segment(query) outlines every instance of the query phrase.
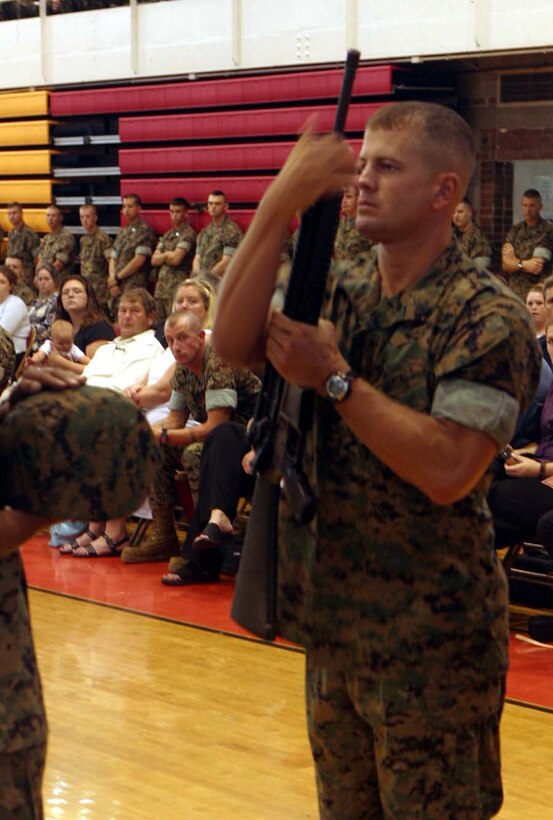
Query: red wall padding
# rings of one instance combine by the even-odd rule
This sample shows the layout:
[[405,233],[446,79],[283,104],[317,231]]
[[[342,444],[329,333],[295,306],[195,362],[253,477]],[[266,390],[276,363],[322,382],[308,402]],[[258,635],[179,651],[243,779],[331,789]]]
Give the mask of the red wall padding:
[[[79,89],[68,91],[52,91],[50,95],[50,110],[52,116],[80,116],[86,114],[154,111],[233,106],[299,100],[322,99],[334,99],[338,96],[343,72],[341,68],[328,70],[299,72],[249,77],[235,77],[219,80],[202,80],[176,83],[128,86],[94,89]],[[354,91],[355,96],[386,95],[392,93],[392,65],[360,67],[356,77]]]

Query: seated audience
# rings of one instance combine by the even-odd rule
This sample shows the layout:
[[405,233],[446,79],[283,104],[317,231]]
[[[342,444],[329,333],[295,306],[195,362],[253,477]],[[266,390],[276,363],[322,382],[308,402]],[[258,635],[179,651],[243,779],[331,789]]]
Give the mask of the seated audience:
[[16,277],[16,284],[12,292],[23,300],[29,308],[36,298],[36,292],[32,289],[27,282],[27,273],[22,259],[15,256],[8,256],[5,261],[6,267],[10,268],[14,273]]
[[530,314],[538,342],[544,358],[549,366],[553,368],[552,361],[547,350],[545,331],[545,327],[547,319],[547,312],[543,287],[539,284],[530,288],[526,296],[526,306]]
[[12,291],[16,284],[16,277],[13,271],[5,266],[0,266],[0,326],[11,338],[15,349],[16,357],[16,368],[25,352],[28,338],[31,327],[27,308],[23,300],[13,294]]
[[[154,484],[149,488],[148,495],[153,518],[153,534],[141,545],[123,549],[122,560],[129,563],[164,560],[178,554],[179,548],[173,513],[175,504],[174,475],[176,470],[185,469],[193,496],[197,501],[198,477],[202,445],[210,432],[224,422],[232,420],[244,426],[252,415],[260,386],[259,379],[247,368],[233,368],[218,357],[206,340],[206,335],[197,316],[189,311],[181,311],[170,316],[165,325],[166,336],[177,363],[171,386],[170,412],[168,418],[153,427],[154,434],[163,448],[163,461]],[[186,426],[190,416],[200,423],[192,428]]]
[[[163,353],[163,348],[156,340],[152,328],[155,318],[155,299],[143,288],[128,288],[121,296],[118,309],[118,320],[120,335],[113,341],[98,349],[95,355],[83,372],[88,386],[104,387],[121,393],[132,384],[147,376],[153,364]],[[125,545],[129,544],[125,517],[116,520],[90,522],[86,532],[66,547],[59,547],[62,553],[71,553],[76,557],[99,557],[119,555]]]
[[43,364],[47,362],[52,352],[55,353],[70,361],[76,362],[86,365],[91,361],[73,342],[73,328],[70,322],[63,320],[55,320],[51,327],[51,338],[43,342],[39,349],[39,351],[32,356],[30,362],[35,365]]
[[162,577],[162,583],[172,586],[217,582],[224,558],[223,544],[231,535],[240,497],[251,497],[255,480],[249,461],[251,451],[244,425],[233,422],[225,422],[218,426],[206,436],[201,456],[198,499],[185,541],[182,558],[176,557],[171,559],[168,573]]
[[48,263],[44,263],[37,272],[36,277],[38,292],[38,297],[33,302],[29,310],[29,319],[36,332],[33,350],[37,351],[40,346],[50,336],[50,328],[56,315],[58,295],[57,290],[55,269]]
[[[553,477],[553,383],[547,393],[541,415],[539,442],[535,452],[515,450],[503,465],[496,463],[495,473],[488,496],[488,502],[494,518],[497,549],[524,541],[536,541],[539,522],[543,515],[553,510],[553,488],[542,483],[543,479]],[[553,353],[553,323],[548,322],[546,328],[546,340],[549,350]],[[543,545],[553,557],[553,531],[550,531],[551,538]]]
[[[72,274],[62,281],[58,297],[57,312],[57,317],[71,322],[75,332],[74,342],[85,354],[91,360],[99,348],[115,338],[115,333],[112,326],[107,322],[104,315],[99,307],[91,284],[83,276]],[[70,362],[53,354],[49,363],[81,374],[85,366],[76,362]]]

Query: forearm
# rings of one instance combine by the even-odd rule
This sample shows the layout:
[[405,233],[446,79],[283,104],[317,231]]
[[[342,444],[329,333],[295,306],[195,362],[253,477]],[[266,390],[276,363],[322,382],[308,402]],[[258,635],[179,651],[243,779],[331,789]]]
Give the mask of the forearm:
[[119,280],[124,280],[140,270],[144,265],[146,257],[141,254],[137,254],[120,270],[116,273]]
[[480,480],[497,450],[497,446],[491,437],[453,422],[416,411],[391,399],[360,378],[354,382],[351,397],[336,405],[337,411],[350,429],[371,452],[403,480],[417,487],[436,504],[448,505],[466,496]]
[[231,261],[232,257],[228,255],[223,255],[220,261],[215,264],[212,268],[211,272],[219,277],[222,277],[229,265]]
[[161,251],[155,250],[152,256],[152,265],[156,267],[160,266],[166,262],[167,252],[163,252]]
[[[512,245],[507,244],[503,247],[502,254],[502,267],[504,272],[509,273],[513,273],[519,270],[519,260],[516,256]],[[523,266],[524,268],[524,261]]]

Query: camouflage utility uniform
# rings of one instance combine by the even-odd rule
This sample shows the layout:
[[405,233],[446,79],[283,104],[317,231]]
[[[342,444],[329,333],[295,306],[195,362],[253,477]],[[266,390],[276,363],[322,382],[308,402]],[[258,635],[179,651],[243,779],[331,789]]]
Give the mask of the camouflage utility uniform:
[[459,246],[463,253],[473,260],[478,267],[484,268],[489,267],[491,260],[492,253],[491,246],[485,235],[478,226],[473,223],[464,233],[454,229],[454,234]]
[[179,284],[190,276],[196,245],[196,233],[187,223],[177,228],[173,228],[164,234],[159,241],[156,250],[162,253],[179,249],[186,251],[180,266],[173,266],[166,263],[159,267],[155,292],[155,297],[157,305],[157,319],[162,322],[171,313],[175,294]]
[[[183,411],[199,423],[206,423],[208,411],[217,408],[228,408],[232,410],[231,420],[245,425],[253,414],[260,385],[259,379],[247,368],[233,368],[217,356],[208,344],[205,349],[203,370],[200,378],[188,368],[177,365],[172,382],[172,393],[169,405],[170,410]],[[154,520],[154,534],[142,547],[128,547],[123,550],[122,557],[123,562],[134,562],[163,559],[177,553],[179,549],[173,514],[176,501],[174,483],[175,471],[185,471],[193,496],[197,498],[201,457],[203,442],[197,442],[184,447],[163,447],[163,462],[154,481],[147,492]]]
[[15,366],[15,351],[12,339],[8,335],[3,328],[0,327],[0,395],[9,384],[13,374]]
[[[132,403],[108,390],[84,387],[76,390],[43,391],[15,405],[0,422],[0,504],[56,521],[74,515],[82,519],[111,518],[130,513],[143,498],[145,486],[154,476],[158,458],[158,449],[141,414]],[[45,757],[47,728],[26,600],[24,575],[19,551],[0,557],[0,818],[41,818],[41,783]]]
[[145,264],[135,273],[121,281],[121,289],[133,287],[148,287],[149,263],[155,244],[155,234],[148,224],[139,219],[119,230],[111,251],[111,256],[115,260],[115,273],[117,274],[132,260],[135,255],[143,255],[147,258]]
[[109,236],[101,229],[97,228],[92,234],[86,233],[80,238],[80,272],[89,281],[93,288],[98,302],[103,309],[107,308],[108,294],[107,288],[108,270],[108,264],[111,257],[112,242]]
[[232,256],[235,252],[243,236],[241,228],[226,215],[220,225],[216,225],[213,221],[199,233],[197,240],[197,253],[200,257],[201,272],[209,273],[216,264],[222,259],[223,255]]
[[[544,248],[553,253],[553,224],[540,217],[536,225],[531,228],[524,220],[510,228],[504,243],[513,245],[515,257],[520,260],[531,259],[536,248]],[[531,287],[543,282],[552,272],[552,262],[546,260],[541,273],[537,275],[518,270],[508,275],[509,285],[520,297],[524,301],[528,292]]]
[[[279,582],[279,619],[282,634],[306,646],[308,723],[318,779],[321,817],[351,820],[362,817],[419,818],[441,817],[486,818],[497,811],[502,799],[499,771],[498,731],[507,661],[508,618],[506,580],[494,550],[492,520],[486,501],[489,478],[483,478],[468,496],[449,506],[437,506],[420,490],[400,478],[359,441],[329,401],[318,399],[316,426],[308,444],[307,472],[320,500],[317,517],[309,528],[294,523],[286,503],[281,507]],[[511,437],[518,413],[535,396],[540,362],[526,310],[507,288],[487,271],[478,272],[453,241],[430,272],[412,288],[389,299],[382,295],[374,250],[360,266],[344,265],[337,271],[329,315],[336,324],[340,350],[355,373],[401,405],[487,433],[501,448]]]
[[354,261],[360,254],[370,250],[373,244],[371,240],[361,235],[356,226],[356,219],[342,216],[339,221],[334,247],[334,256],[336,260],[349,260]]
[[40,240],[37,234],[30,228],[24,224],[20,227],[11,229],[8,235],[8,240],[7,257],[17,257],[21,259],[26,270],[27,283],[32,286],[35,262],[40,246]]
[[36,295],[35,291],[30,288],[25,282],[20,282],[15,285],[12,290],[13,295],[15,295],[22,299],[25,303],[27,307],[30,307],[36,299]]
[[63,276],[72,272],[76,259],[76,241],[74,237],[66,228],[62,228],[59,232],[45,234],[41,240],[38,255],[42,263],[48,263],[53,265],[56,260],[63,262],[63,268],[61,272]]

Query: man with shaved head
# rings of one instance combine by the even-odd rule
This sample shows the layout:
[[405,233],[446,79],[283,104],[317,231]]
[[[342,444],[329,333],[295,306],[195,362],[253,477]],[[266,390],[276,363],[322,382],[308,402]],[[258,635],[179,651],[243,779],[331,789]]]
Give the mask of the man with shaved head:
[[[508,606],[505,576],[495,554],[491,517],[486,501],[488,467],[495,454],[510,440],[518,414],[535,397],[540,363],[526,310],[509,289],[461,253],[451,231],[452,212],[464,195],[475,165],[474,138],[468,125],[452,110],[430,103],[408,102],[383,106],[369,119],[357,163],[345,141],[307,129],[260,202],[257,213],[223,280],[213,342],[218,354],[238,364],[268,359],[286,380],[316,393],[315,423],[306,443],[305,469],[320,500],[315,520],[307,527],[294,520],[286,497],[280,501],[278,622],[282,634],[305,645],[307,713],[322,818],[489,818],[498,811],[502,801],[499,755],[499,725],[507,666]],[[276,312],[267,319],[284,232],[295,211],[304,211],[323,194],[355,183],[359,189],[357,229],[379,244],[356,261],[339,263],[332,269],[325,316],[314,328]]]

